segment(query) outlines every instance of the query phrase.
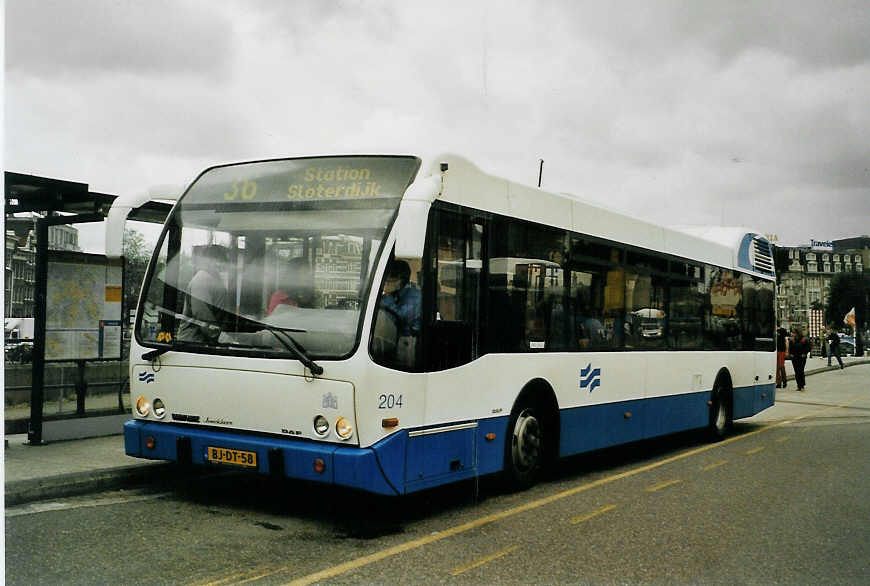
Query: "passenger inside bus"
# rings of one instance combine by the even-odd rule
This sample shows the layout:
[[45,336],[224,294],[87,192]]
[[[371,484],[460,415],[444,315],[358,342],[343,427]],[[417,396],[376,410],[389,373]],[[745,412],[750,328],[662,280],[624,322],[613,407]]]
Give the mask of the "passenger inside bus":
[[183,315],[191,319],[182,321],[177,332],[180,341],[203,343],[215,342],[219,338],[228,301],[227,289],[221,274],[225,269],[228,261],[227,249],[220,245],[208,245],[197,251],[194,260],[196,271],[188,286],[183,309]]
[[281,306],[288,306],[306,308],[313,307],[314,297],[314,287],[313,274],[306,259],[302,257],[296,257],[288,261],[279,275],[280,286],[270,297],[266,315],[270,315]]
[[599,318],[598,312],[594,311],[587,297],[588,293],[578,292],[576,299],[576,308],[575,325],[580,348],[584,349],[589,348],[598,348],[604,345],[606,339],[604,326]]

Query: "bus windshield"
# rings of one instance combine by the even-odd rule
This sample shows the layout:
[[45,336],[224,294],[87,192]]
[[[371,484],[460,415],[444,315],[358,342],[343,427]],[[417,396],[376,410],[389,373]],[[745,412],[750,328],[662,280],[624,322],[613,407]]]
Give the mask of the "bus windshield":
[[292,159],[215,167],[203,173],[181,198],[168,219],[144,286],[136,331],[138,342],[157,349],[212,353],[238,353],[261,356],[335,358],[348,355],[355,348],[364,299],[379,250],[403,194],[419,168],[420,160],[412,157],[354,156]]

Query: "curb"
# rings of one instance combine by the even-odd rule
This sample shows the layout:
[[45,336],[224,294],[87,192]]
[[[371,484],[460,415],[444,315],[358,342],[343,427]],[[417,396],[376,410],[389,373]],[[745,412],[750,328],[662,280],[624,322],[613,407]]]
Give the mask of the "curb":
[[[834,366],[832,365],[805,371],[805,376],[836,370],[840,370],[839,366]],[[865,358],[863,359],[851,362],[844,362],[844,369],[859,365],[870,364],[870,359]],[[785,376],[787,381],[794,380],[794,374]]]
[[75,496],[89,493],[135,486],[154,481],[167,476],[174,467],[173,463],[161,462],[150,464],[139,464],[94,471],[81,472],[9,482],[5,484],[5,503],[7,507],[48,499]]

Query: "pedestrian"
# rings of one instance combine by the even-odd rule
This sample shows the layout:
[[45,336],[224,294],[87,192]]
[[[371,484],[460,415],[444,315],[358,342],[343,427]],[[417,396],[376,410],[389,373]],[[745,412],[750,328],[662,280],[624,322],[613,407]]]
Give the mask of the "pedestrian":
[[776,352],[777,356],[776,371],[776,387],[785,389],[787,386],[787,376],[785,366],[785,358],[788,348],[788,331],[779,324],[776,331]]
[[839,334],[835,329],[831,328],[829,331],[827,338],[828,344],[828,366],[832,366],[832,356],[836,357],[841,370],[844,368],[843,362],[840,355],[840,345]]
[[798,391],[805,391],[805,368],[808,355],[810,351],[810,345],[807,339],[803,334],[800,328],[794,327],[793,334],[789,346],[789,352],[795,373],[795,379]]

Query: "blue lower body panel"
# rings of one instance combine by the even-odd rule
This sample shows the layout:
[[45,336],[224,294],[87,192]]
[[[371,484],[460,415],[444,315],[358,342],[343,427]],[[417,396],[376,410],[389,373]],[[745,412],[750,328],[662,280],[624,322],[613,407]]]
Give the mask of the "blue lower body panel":
[[734,400],[733,409],[733,419],[739,419],[752,416],[769,407],[773,406],[775,399],[775,385],[771,383],[734,389],[733,396]]
[[[560,415],[560,446],[559,453],[562,457],[707,426],[709,422],[712,390],[699,392],[595,405],[561,410]],[[732,420],[749,417],[773,405],[775,400],[775,389],[773,384],[733,388]]]
[[[131,420],[124,424],[125,452],[130,456],[157,460],[180,461],[179,446],[183,446],[180,458],[198,466],[217,466],[206,459],[206,449],[213,447],[256,452],[256,471],[263,474],[276,474],[291,478],[339,485],[385,495],[400,495],[501,470],[503,466],[504,436],[507,417],[483,420],[465,430],[445,431],[431,429],[417,437],[410,437],[407,430],[399,431],[368,448],[364,448],[190,427],[169,423],[159,423]],[[314,466],[315,459],[323,460],[324,468],[319,473]],[[153,448],[146,447],[146,438],[153,439]],[[273,465],[281,468],[273,471]]]

